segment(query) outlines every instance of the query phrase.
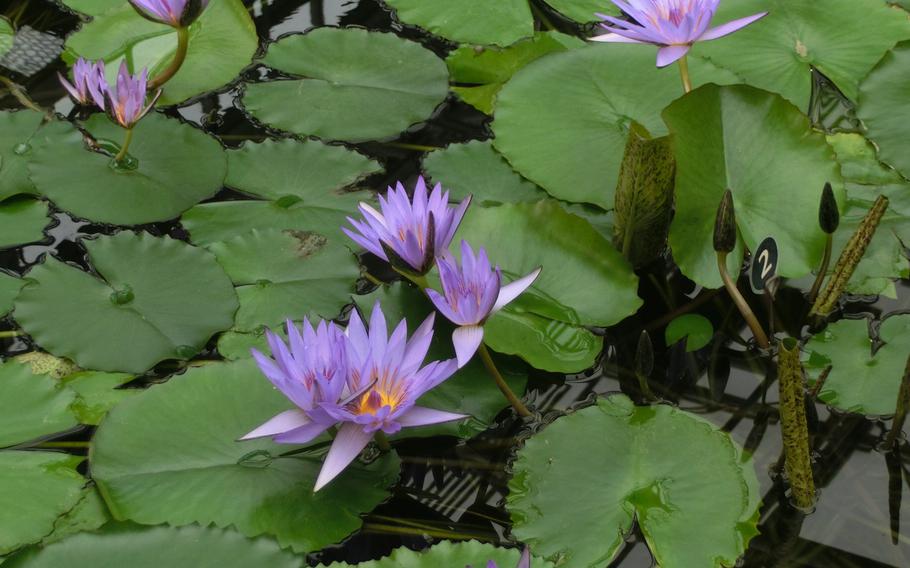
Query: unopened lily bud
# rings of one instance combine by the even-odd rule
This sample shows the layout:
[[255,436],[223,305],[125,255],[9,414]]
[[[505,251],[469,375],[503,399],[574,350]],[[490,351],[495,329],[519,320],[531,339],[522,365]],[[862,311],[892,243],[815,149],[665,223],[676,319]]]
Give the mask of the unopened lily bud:
[[647,331],[642,331],[639,337],[637,348],[635,365],[636,373],[639,377],[649,377],[653,371],[654,361],[653,347],[651,339]]
[[733,199],[731,190],[727,189],[725,192],[717,212],[713,241],[715,251],[728,253],[733,251],[735,247],[737,238],[735,212]]
[[838,229],[840,216],[837,201],[830,183],[826,183],[822,195],[819,210],[819,225],[826,234],[832,234]]

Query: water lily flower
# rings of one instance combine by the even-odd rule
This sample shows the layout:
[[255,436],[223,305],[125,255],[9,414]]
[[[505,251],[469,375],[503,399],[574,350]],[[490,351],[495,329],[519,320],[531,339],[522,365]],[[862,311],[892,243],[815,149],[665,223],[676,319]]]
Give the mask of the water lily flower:
[[104,69],[104,62],[100,60],[93,62],[80,57],[73,66],[73,83],[68,82],[63,75],[58,73],[58,77],[62,85],[76,102],[82,105],[96,104],[100,109],[105,110],[105,94],[107,86]]
[[595,42],[647,43],[658,46],[657,67],[665,67],[686,56],[694,42],[713,40],[730,34],[766,16],[768,12],[763,12],[729,22],[713,28],[708,28],[721,0],[610,0],[635,21],[629,21],[603,14],[596,15],[612,25],[601,24],[609,33],[591,38]]
[[466,241],[461,241],[462,256],[460,265],[447,250],[438,259],[438,266],[444,294],[431,289],[426,290],[427,295],[439,311],[449,320],[459,326],[452,334],[459,368],[467,364],[479,347],[483,339],[483,325],[487,318],[523,293],[539,276],[541,268],[537,268],[529,274],[506,285],[502,285],[501,269],[498,265],[492,269],[485,249],[480,246],[477,255]]
[[373,307],[368,332],[356,310],[352,314],[346,332],[346,344],[349,373],[348,389],[363,393],[344,404],[322,404],[323,408],[333,417],[342,424],[326,458],[317,480],[315,490],[321,489],[349,465],[378,432],[393,434],[405,427],[421,426],[463,419],[466,415],[437,410],[415,405],[418,398],[453,375],[457,368],[455,360],[434,361],[422,366],[433,336],[434,313],[430,315],[415,331],[411,338],[407,340],[407,323],[403,319],[388,336],[385,316],[378,302]]
[[456,208],[448,205],[448,191],[443,191],[441,184],[437,184],[428,197],[425,181],[421,176],[415,187],[413,201],[408,195],[403,185],[399,182],[394,189],[390,187],[386,195],[379,198],[381,212],[362,202],[359,207],[363,220],[348,219],[354,230],[342,229],[355,242],[400,270],[420,275],[426,274],[432,267],[437,256],[447,249],[461,221],[470,202],[470,197],[461,202]]
[[115,87],[105,86],[104,90],[106,98],[106,109],[111,118],[128,130],[132,129],[134,125],[152,109],[161,93],[160,89],[146,106],[146,91],[148,76],[147,68],[137,75],[130,75],[125,60],[121,64],[117,78]]
[[[525,547],[522,552],[518,563],[516,568],[530,568],[530,561],[531,561],[529,548]],[[487,563],[486,568],[499,568],[496,562],[490,559]],[[470,565],[465,568],[472,568]]]
[[268,357],[255,349],[250,350],[262,372],[297,408],[280,413],[241,438],[243,440],[272,436],[275,442],[294,444],[307,443],[338,422],[322,408],[321,403],[337,404],[347,394],[348,368],[344,333],[333,323],[320,320],[315,330],[307,318],[303,320],[302,332],[291,321],[286,322],[289,346],[279,337],[267,329],[266,336],[272,357]]
[[209,0],[128,0],[141,16],[152,21],[172,26],[176,28],[184,28],[195,21],[207,7]]

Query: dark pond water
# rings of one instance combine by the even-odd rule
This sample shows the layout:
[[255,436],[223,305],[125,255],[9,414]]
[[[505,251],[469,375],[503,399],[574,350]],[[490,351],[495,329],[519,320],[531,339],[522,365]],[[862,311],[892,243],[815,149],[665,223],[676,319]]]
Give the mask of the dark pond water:
[[[655,343],[655,365],[651,387],[666,400],[705,417],[726,430],[754,456],[763,495],[759,536],[753,541],[741,565],[749,567],[910,567],[910,537],[900,534],[901,523],[910,523],[910,447],[901,454],[881,452],[878,447],[890,423],[831,411],[817,403],[810,413],[819,499],[816,509],[808,514],[792,507],[777,471],[781,442],[776,383],[765,361],[749,354],[741,337],[747,334],[726,294],[702,295],[696,310],[711,319],[719,331],[711,347],[689,355],[679,346],[668,348],[662,341],[664,326],[701,292],[666,263],[653,266],[641,273],[641,291],[646,307],[617,327],[606,330],[608,345],[597,368],[573,377],[533,374],[527,396],[549,421],[567,409],[589,404],[595,395],[622,391],[639,400],[641,395],[631,370],[640,329],[648,329]],[[526,431],[504,410],[496,427],[463,444],[451,439],[413,440],[398,445],[404,469],[392,499],[365,516],[363,529],[340,545],[310,558],[313,562],[339,560],[354,562],[382,556],[397,546],[424,547],[437,538],[473,538],[494,542],[509,542],[509,515],[503,508],[510,456]],[[376,0],[258,0],[245,2],[253,15],[263,45],[282,35],[324,25],[353,25],[394,31],[444,54],[446,45],[395,23]],[[451,97],[430,121],[393,142],[360,144],[357,149],[382,161],[386,171],[366,182],[377,191],[397,179],[413,179],[419,172],[422,153],[407,145],[435,146],[490,137],[487,117]],[[118,228],[87,223],[57,212],[57,225],[48,229],[45,243],[0,252],[0,269],[21,274],[48,253],[85,265],[79,237],[114,232]],[[170,111],[219,136],[227,146],[269,136],[235,107],[236,88]],[[76,28],[78,19],[47,0],[5,0],[0,8],[4,14],[47,34],[46,48],[53,53],[61,38]],[[772,309],[760,298],[749,298],[764,322],[773,319],[775,328],[797,336],[807,308],[797,287],[807,285],[799,281],[781,289]],[[54,75],[64,66],[56,59],[38,71],[25,70],[12,78],[24,84],[31,98],[66,115],[72,109]],[[852,298],[843,307],[843,317],[875,317],[910,308],[910,286],[905,282],[898,286],[898,299]],[[850,120],[850,114],[819,77],[812,115],[828,125]],[[632,568],[652,566],[652,559],[640,535],[632,534],[612,566]],[[7,356],[32,349],[24,340],[0,339],[0,355]],[[177,221],[142,227],[150,232],[186,238]],[[150,383],[174,370],[165,364],[146,377]],[[16,108],[17,101],[3,92],[0,108]],[[71,433],[72,440],[88,440],[92,430]],[[216,200],[242,198],[224,190]],[[253,66],[246,72],[255,77],[263,71]],[[12,322],[0,322],[0,329],[12,328]]]

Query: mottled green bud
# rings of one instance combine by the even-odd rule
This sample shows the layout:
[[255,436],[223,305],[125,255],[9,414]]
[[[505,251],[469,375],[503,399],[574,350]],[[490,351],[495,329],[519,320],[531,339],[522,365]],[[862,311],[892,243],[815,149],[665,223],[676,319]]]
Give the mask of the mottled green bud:
[[654,361],[653,347],[651,339],[647,331],[642,331],[639,338],[637,348],[635,366],[637,376],[642,377],[649,377],[653,371]]
[[737,239],[735,211],[732,192],[727,188],[719,207],[717,213],[713,242],[715,251],[727,253],[734,251]]

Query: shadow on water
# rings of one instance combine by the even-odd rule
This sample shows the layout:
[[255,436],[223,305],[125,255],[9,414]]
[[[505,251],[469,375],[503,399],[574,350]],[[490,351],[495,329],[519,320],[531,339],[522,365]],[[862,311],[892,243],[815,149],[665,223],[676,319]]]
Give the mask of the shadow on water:
[[[656,356],[650,387],[667,401],[703,416],[730,433],[754,457],[763,496],[759,537],[755,538],[740,565],[748,567],[910,567],[910,540],[899,532],[910,520],[910,450],[904,442],[901,452],[884,453],[878,448],[890,425],[880,420],[836,412],[818,403],[809,409],[819,500],[813,513],[807,515],[792,507],[777,469],[782,451],[776,387],[762,360],[752,357],[745,346],[748,332],[725,293],[702,292],[666,263],[656,263],[640,280],[645,306],[637,315],[606,331],[606,348],[598,367],[566,378],[532,370],[527,397],[549,422],[564,413],[592,403],[596,396],[619,392],[642,400],[633,370],[637,339],[643,329],[650,332]],[[524,433],[508,409],[490,430],[466,442],[445,438],[406,440],[396,446],[402,458],[402,475],[392,498],[365,516],[363,529],[341,544],[311,556],[310,561],[361,561],[385,555],[399,545],[420,549],[441,538],[509,542],[509,518],[504,506],[511,458]],[[264,49],[276,37],[324,25],[351,25],[394,31],[444,55],[451,46],[395,22],[376,0],[246,0]],[[0,270],[21,275],[48,253],[89,269],[79,239],[117,231],[117,227],[93,224],[54,211],[55,224],[47,230],[45,242],[0,252]],[[238,106],[236,85],[168,112],[219,136],[227,147],[272,135],[249,119]],[[486,116],[451,97],[431,120],[402,134],[396,142],[436,147],[491,136]],[[46,35],[47,44],[53,46],[78,26],[79,18],[46,1],[13,0],[1,12]],[[718,331],[712,344],[694,353],[663,343],[663,328],[693,300]],[[395,144],[372,142],[353,147],[381,161],[386,173],[374,175],[364,183],[378,191],[397,179],[413,179],[419,172],[422,153]],[[55,78],[64,64],[57,58],[39,72],[10,74],[38,102],[66,115],[72,108]],[[819,75],[810,115],[817,124],[851,126],[850,111]],[[782,288],[772,309],[777,327],[799,336],[802,316],[809,309],[798,288]],[[910,288],[905,281],[898,286],[898,299],[854,298],[844,306],[844,314],[876,317],[910,306]],[[612,566],[635,568],[654,564],[641,535],[634,531]],[[188,239],[178,221],[139,227],[154,234]],[[0,347],[6,357],[32,348],[24,339],[1,339]],[[149,374],[148,381],[158,381],[174,369],[165,362]],[[244,72],[245,78],[267,78],[268,71],[255,64]],[[3,92],[0,99],[1,108],[17,108],[17,101]],[[752,304],[766,306],[758,315],[767,323],[770,313],[765,303],[750,297]],[[215,200],[244,198],[225,190]],[[70,434],[71,439],[87,439],[91,429]]]

